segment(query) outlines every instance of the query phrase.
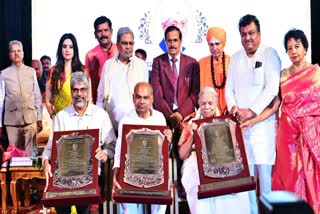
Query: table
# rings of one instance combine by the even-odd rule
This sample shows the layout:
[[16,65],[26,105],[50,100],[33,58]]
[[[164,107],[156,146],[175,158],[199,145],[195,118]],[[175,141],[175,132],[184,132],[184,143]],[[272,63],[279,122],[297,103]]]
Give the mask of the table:
[[10,191],[13,203],[13,211],[10,213],[17,213],[19,205],[18,202],[18,198],[19,194],[17,192],[16,183],[17,185],[17,180],[21,179],[24,180],[25,192],[25,206],[30,206],[30,192],[29,179],[36,178],[46,179],[45,178],[45,173],[44,173],[42,168],[32,167],[22,166],[24,167],[12,167],[6,168],[2,167],[0,170],[1,187],[2,195],[2,213],[6,213],[9,211],[7,205],[7,173],[10,173],[11,175]]
[[7,168],[2,167],[1,169],[0,167],[0,175],[1,185],[2,201],[2,213],[6,213],[8,212],[7,207],[7,178],[6,180],[7,176]]
[[11,177],[10,190],[12,198],[13,204],[13,212],[11,213],[17,213],[18,209],[18,196],[17,192],[16,185],[17,180],[21,179],[25,180],[25,206],[29,207],[30,203],[30,191],[29,180],[33,178],[38,178],[45,179],[45,174],[42,168],[32,167],[10,167],[9,170],[11,173]]

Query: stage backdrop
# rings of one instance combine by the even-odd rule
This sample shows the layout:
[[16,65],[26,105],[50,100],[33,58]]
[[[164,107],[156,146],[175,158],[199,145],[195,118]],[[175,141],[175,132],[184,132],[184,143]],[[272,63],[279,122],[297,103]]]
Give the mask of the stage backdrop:
[[[196,1],[188,0],[124,0],[120,1],[104,0],[81,1],[77,0],[41,0],[32,0],[32,42],[33,58],[39,58],[45,54],[50,56],[54,65],[56,58],[56,53],[59,40],[64,33],[73,33],[76,37],[79,45],[80,57],[83,63],[85,54],[98,44],[94,36],[94,20],[103,14],[112,20],[113,26],[113,41],[116,41],[117,30],[121,27],[127,26],[133,30],[135,37],[135,49],[142,48],[146,50],[148,55],[147,62],[150,67],[154,57],[164,52],[165,48],[162,43],[165,25],[175,23],[183,30],[183,52],[197,59],[210,55],[205,36],[208,28],[214,26],[223,27],[227,33],[227,39],[225,53],[231,55],[241,48],[238,24],[240,17],[249,13],[257,16],[260,21],[262,37],[262,43],[275,47],[282,61],[282,67],[287,67],[290,63],[283,46],[283,39],[286,32],[292,28],[302,29],[307,35],[309,42],[311,37],[310,10],[310,0],[266,0],[262,1],[250,0],[225,0],[221,1],[211,0],[200,0]],[[307,58],[311,59],[309,49]]]

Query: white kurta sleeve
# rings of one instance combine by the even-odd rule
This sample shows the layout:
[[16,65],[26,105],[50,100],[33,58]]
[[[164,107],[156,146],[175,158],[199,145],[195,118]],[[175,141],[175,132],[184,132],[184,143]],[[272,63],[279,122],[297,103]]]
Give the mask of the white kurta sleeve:
[[109,159],[113,158],[114,157],[115,149],[116,138],[112,124],[110,119],[107,113],[106,113],[103,119],[103,125],[101,129],[102,145],[106,154],[107,154]]
[[52,149],[53,135],[54,131],[58,131],[60,130],[59,125],[58,119],[59,113],[54,119],[52,123],[52,127],[47,144],[46,145],[42,154],[42,161],[47,160],[51,160]]
[[235,63],[238,59],[236,58],[238,57],[232,56],[230,60],[230,61],[227,78],[226,82],[225,97],[227,105],[228,111],[230,111],[233,106],[237,105],[237,104],[234,91],[234,75],[236,71],[236,67]]
[[104,109],[105,109],[104,102],[103,103],[104,97],[105,80],[107,69],[107,65],[106,67],[107,62],[105,62],[102,69],[102,72],[98,87],[97,92],[97,98],[96,105]]
[[122,132],[123,123],[121,120],[118,127],[118,137],[116,142],[114,158],[114,163],[113,170],[114,168],[118,168],[120,167],[121,149]]

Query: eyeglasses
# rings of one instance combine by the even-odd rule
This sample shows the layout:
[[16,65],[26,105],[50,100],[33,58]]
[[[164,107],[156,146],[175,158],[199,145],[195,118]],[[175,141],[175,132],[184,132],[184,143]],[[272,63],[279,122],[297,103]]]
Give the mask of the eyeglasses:
[[124,46],[128,46],[126,45],[133,46],[134,44],[134,43],[132,40],[131,42],[125,41],[119,41],[120,44]]
[[82,87],[84,88],[73,88],[71,89],[72,93],[77,93],[81,92],[82,93],[87,92],[88,88],[86,87]]

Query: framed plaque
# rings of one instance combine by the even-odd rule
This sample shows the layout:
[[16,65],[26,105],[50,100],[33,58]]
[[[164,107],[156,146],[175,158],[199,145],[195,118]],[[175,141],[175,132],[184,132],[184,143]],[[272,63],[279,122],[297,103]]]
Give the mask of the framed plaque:
[[100,203],[101,199],[98,182],[98,161],[95,157],[95,152],[99,145],[99,129],[89,129],[87,130],[79,130],[54,132],[53,136],[51,162],[51,168],[53,176],[49,178],[47,190],[43,195],[42,201],[45,207],[58,206],[62,206],[79,205]]
[[130,125],[124,124],[123,126],[119,175],[119,183],[122,189],[115,193],[113,197],[116,202],[134,203],[153,204],[172,204],[172,194],[169,185],[169,171],[168,167],[169,155],[169,143],[163,133],[163,131],[168,128],[165,126]]
[[193,121],[198,125],[198,129],[194,132],[194,136],[197,158],[199,172],[200,184],[198,187],[198,197],[199,199],[222,195],[239,192],[251,190],[255,189],[256,184],[253,177],[250,176],[249,170],[243,139],[242,132],[236,120],[230,115],[207,118]]

